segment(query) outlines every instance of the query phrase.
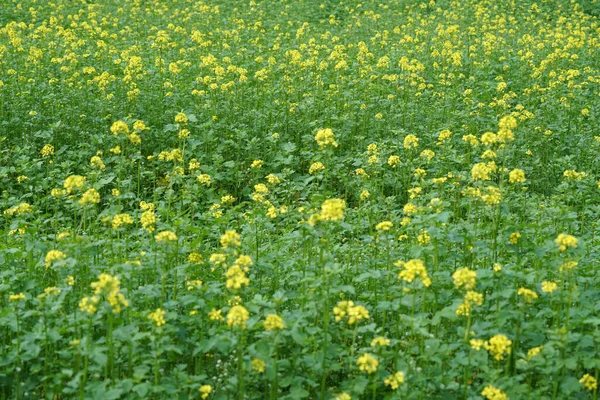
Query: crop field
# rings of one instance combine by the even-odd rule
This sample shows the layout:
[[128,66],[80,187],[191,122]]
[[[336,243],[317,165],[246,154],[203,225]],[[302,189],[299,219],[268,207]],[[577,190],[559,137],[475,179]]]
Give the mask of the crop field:
[[600,365],[600,1],[596,0],[168,0],[0,0],[0,399],[177,399],[240,400],[463,399],[480,400],[597,399]]

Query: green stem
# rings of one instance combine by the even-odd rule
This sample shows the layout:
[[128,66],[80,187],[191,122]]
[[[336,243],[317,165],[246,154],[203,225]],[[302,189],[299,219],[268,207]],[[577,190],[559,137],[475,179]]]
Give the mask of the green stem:
[[244,337],[243,330],[240,330],[240,336],[238,342],[238,366],[237,364],[238,372],[237,370],[238,376],[238,399],[243,400],[244,398],[244,374],[243,357],[244,341]]

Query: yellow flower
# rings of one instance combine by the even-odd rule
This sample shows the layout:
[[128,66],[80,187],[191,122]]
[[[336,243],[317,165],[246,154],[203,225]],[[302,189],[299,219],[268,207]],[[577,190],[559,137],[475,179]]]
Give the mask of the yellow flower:
[[252,369],[260,373],[264,373],[266,368],[266,362],[263,360],[256,358],[255,357],[252,361]]
[[256,184],[258,185],[254,185],[254,189],[255,193],[262,194],[260,195],[268,194],[269,191],[266,185],[264,184]]
[[258,169],[262,168],[264,161],[262,160],[254,160],[251,164],[250,168],[257,169]]
[[558,235],[559,236],[555,239],[555,243],[559,246],[559,251],[563,252],[567,250],[569,248],[577,248],[578,240],[576,237],[566,234],[562,233]]
[[197,180],[203,185],[208,186],[211,184],[211,179],[210,175],[206,174],[201,174],[197,176]]
[[149,129],[142,120],[136,120],[133,124],[133,129],[139,132]]
[[437,145],[439,146],[440,145],[451,138],[452,133],[451,131],[446,129],[441,131],[438,136],[438,140],[436,144]]
[[26,296],[22,293],[17,294],[9,295],[8,300],[10,302],[18,302],[26,299]]
[[266,331],[269,331],[273,330],[284,329],[285,327],[282,318],[275,314],[270,314],[265,318],[264,327]]
[[159,327],[165,324],[166,322],[164,316],[165,318],[166,313],[165,311],[159,308],[156,309],[156,310],[152,312],[148,315],[148,319],[149,319],[155,322],[156,326]]
[[393,223],[390,221],[383,221],[376,225],[376,230],[381,231],[386,231],[390,230],[393,226]]
[[84,206],[88,204],[98,204],[100,201],[100,195],[96,190],[92,188],[93,189],[89,189],[84,193],[79,201],[80,205]]
[[558,285],[556,282],[550,281],[543,281],[541,284],[542,291],[545,293],[551,293],[557,290],[558,289]]
[[240,305],[237,305],[232,307],[229,311],[227,315],[227,325],[230,327],[235,327],[239,326],[243,329],[247,328],[246,327],[246,322],[249,318],[249,313],[246,308]]
[[309,169],[309,174],[311,174],[312,175],[324,170],[325,168],[325,166],[320,162],[316,162],[312,164],[311,165]]
[[133,224],[133,222],[134,222],[132,218],[129,214],[123,213],[125,214],[118,214],[113,217],[112,221],[112,225],[113,229],[118,229],[120,226]]
[[466,268],[461,268],[455,271],[453,275],[452,275],[455,287],[459,289],[463,287],[468,290],[474,288],[477,272],[465,267]]
[[527,358],[531,358],[538,354],[542,351],[543,347],[544,346],[539,346],[537,347],[531,348],[527,353]]
[[494,336],[488,341],[484,345],[485,349],[489,351],[492,355],[495,360],[502,360],[505,354],[510,354],[511,350],[512,341],[508,339],[504,334],[498,334]]
[[76,175],[72,175],[72,176],[67,177],[64,182],[64,188],[66,189],[68,194],[72,193],[74,189],[76,189],[80,188],[84,185],[86,178],[83,176]]
[[47,158],[52,156],[54,153],[54,146],[50,144],[46,144],[40,151],[40,153],[43,158]]
[[513,129],[517,127],[517,122],[515,118],[509,115],[504,117],[500,119],[498,125],[500,129]]
[[381,346],[381,347],[390,345],[390,340],[384,337],[380,336],[376,337],[371,341],[371,347]]
[[359,168],[355,170],[355,174],[358,176],[365,177],[363,178],[368,178],[369,176],[363,168]]
[[334,307],[333,311],[335,316],[335,321],[339,321],[345,317],[348,313],[349,308],[353,307],[354,305],[353,301],[344,301],[346,300],[338,302],[338,304]]
[[370,374],[376,371],[378,367],[379,363],[377,359],[372,355],[368,353],[365,353],[357,359],[357,364],[359,367],[360,371],[362,371],[366,372]]
[[352,400],[352,398],[348,393],[344,392],[337,394],[334,396],[334,400]]
[[93,156],[90,161],[90,166],[95,169],[101,170],[105,169],[105,165],[100,157],[96,155],[97,156]]
[[516,245],[521,237],[522,236],[521,233],[517,232],[512,232],[509,238],[509,242],[514,245]]
[[471,348],[472,348],[477,351],[478,351],[484,346],[485,342],[484,340],[478,339],[471,339],[469,343],[470,343]]
[[482,200],[487,204],[485,205],[494,205],[499,204],[502,198],[502,194],[499,188],[498,188],[491,186],[486,186],[485,189],[485,194],[481,194],[480,196]]
[[94,295],[95,296],[87,297],[83,297],[79,304],[79,308],[82,312],[86,312],[89,314],[93,314],[96,312],[97,308],[97,304],[99,303],[100,299],[99,297]]
[[179,132],[178,137],[180,139],[185,139],[189,137],[190,135],[190,131],[187,129],[183,129]]
[[235,247],[239,247],[241,244],[240,239],[240,235],[233,230],[228,230],[222,235],[220,239],[220,243],[223,248]]
[[416,277],[419,277],[421,281],[425,287],[429,287],[431,284],[431,280],[427,273],[425,266],[422,260],[418,259],[412,259],[407,262],[401,261],[397,261],[394,265],[398,267],[402,268],[402,270],[398,275],[398,279],[401,279],[409,283],[413,282]]
[[534,300],[538,298],[538,294],[531,290],[526,288],[519,288],[517,292],[518,296],[523,296],[525,302],[528,303],[533,302]]
[[155,235],[155,240],[158,242],[166,242],[177,241],[178,239],[177,235],[172,231],[162,231]]
[[55,188],[51,190],[51,194],[49,194],[53,197],[58,197],[62,196],[66,193],[65,190],[57,188]]
[[415,204],[411,203],[406,203],[403,208],[403,212],[405,215],[409,215],[414,214],[417,212],[417,208]]
[[244,270],[238,265],[234,264],[228,269],[225,275],[227,279],[226,284],[226,288],[236,290],[249,285],[250,281],[246,275]]
[[111,125],[110,130],[110,132],[114,134],[115,136],[121,134],[128,134],[129,132],[129,128],[127,124],[123,121],[118,120],[120,121],[116,121]]
[[280,178],[277,176],[273,174],[270,174],[266,176],[266,178],[269,184],[271,184],[275,185],[280,183]]
[[578,181],[581,180],[587,176],[587,172],[578,172],[574,170],[565,170],[563,174],[564,177],[568,180],[574,180]]
[[483,305],[483,295],[480,293],[470,290],[465,294],[464,301],[465,303],[472,304],[479,306]]
[[15,206],[12,207],[6,210],[4,210],[3,214],[8,215],[13,215],[15,214],[20,215],[24,213],[30,212],[34,211],[31,205],[27,203],[20,203],[19,205]]
[[467,303],[463,303],[459,305],[456,311],[456,314],[460,316],[468,316],[470,315],[471,305]]
[[597,389],[597,382],[596,378],[595,378],[589,374],[585,374],[578,382],[582,383],[587,390],[592,391]]
[[321,207],[321,211],[319,215],[319,220],[324,221],[338,221],[342,220],[344,216],[344,212],[346,205],[345,201],[340,199],[335,198],[333,199],[328,199],[324,201]]
[[396,168],[401,162],[400,157],[395,155],[390,155],[387,161],[387,164],[393,168]]
[[49,268],[52,263],[56,261],[60,261],[65,259],[66,257],[67,259],[67,255],[61,251],[57,250],[51,250],[46,254],[45,259],[45,264],[46,268]]
[[486,180],[490,180],[490,175],[488,175],[492,172],[490,168],[487,163],[478,163],[474,164],[471,170],[471,175],[473,180],[480,180],[484,181]]
[[189,291],[200,288],[202,286],[203,282],[200,280],[191,280],[186,282],[187,290]]
[[192,264],[196,264],[198,265],[203,263],[203,258],[201,254],[197,253],[190,253],[188,256],[188,262]]
[[423,187],[416,187],[408,189],[409,197],[411,199],[419,198],[421,195],[423,189],[421,188]]
[[497,156],[497,154],[493,151],[489,149],[487,149],[481,156],[482,159],[495,159]]
[[427,150],[423,150],[420,154],[420,157],[428,162],[432,160],[434,158],[435,154],[432,150],[426,149]]
[[222,315],[222,310],[212,309],[209,313],[209,319],[213,321],[220,321],[224,320],[224,317]]
[[277,210],[274,206],[270,206],[266,214],[269,218],[273,218],[277,217]]
[[154,211],[150,210],[148,210],[141,214],[140,221],[142,225],[142,226],[147,232],[152,233],[155,229],[156,217]]
[[37,296],[38,298],[42,300],[46,298],[48,296],[55,296],[59,294],[60,294],[61,291],[62,290],[53,286],[52,287],[48,287],[44,289],[44,293],[41,294]]
[[226,260],[226,255],[221,253],[214,253],[210,255],[209,261],[212,263],[216,265],[218,265],[223,264]]
[[116,155],[121,154],[121,150],[120,146],[116,146],[114,147],[109,149],[110,152]]
[[181,124],[185,124],[188,122],[188,118],[186,114],[181,112],[177,114],[176,115],[174,119],[176,123]]
[[235,263],[243,267],[247,267],[253,265],[253,262],[250,256],[246,255],[240,255],[235,261]]
[[417,240],[420,245],[427,245],[429,244],[431,240],[431,236],[429,234],[426,230],[424,230],[418,235]]
[[369,319],[369,313],[367,309],[363,306],[359,305],[351,307],[347,310],[348,315],[348,321],[349,325],[352,325],[357,322],[363,319]]
[[526,181],[524,180],[526,180],[524,171],[520,169],[514,169],[510,171],[509,176],[509,182],[512,183],[521,183]]
[[574,261],[567,261],[561,265],[559,269],[561,272],[568,271],[572,271],[578,264],[578,262]]
[[362,190],[360,194],[360,198],[361,200],[365,200],[369,198],[370,196],[370,192],[367,190]]
[[404,373],[400,371],[399,371],[392,375],[391,375],[384,380],[384,384],[389,387],[393,390],[397,390],[400,385],[400,384],[404,383],[405,379]]
[[502,391],[492,386],[486,386],[482,392],[481,391],[481,395],[485,397],[488,400],[508,400],[508,398],[506,394]]
[[415,135],[409,134],[404,138],[403,142],[403,146],[405,149],[409,149],[418,147],[419,139]]
[[200,394],[201,392],[201,397],[203,400],[207,398],[212,391],[212,386],[210,385],[202,385],[199,389]]
[[471,134],[466,135],[462,136],[462,140],[467,143],[474,147],[477,147],[479,144],[479,139],[475,136]]
[[112,309],[113,313],[118,314],[122,309],[122,307],[127,307],[129,303],[128,302],[120,291],[120,279],[116,276],[112,276],[106,273],[103,273],[98,276],[98,281],[91,284],[91,286],[94,290],[94,295],[92,298],[92,303],[97,304],[99,300],[99,296],[104,296]]
[[323,149],[329,145],[334,147],[338,147],[338,143],[335,140],[335,136],[333,132],[330,128],[325,128],[327,129],[322,129],[318,130],[315,136],[315,140],[319,146],[320,149]]
[[200,168],[200,162],[196,159],[194,158],[189,161],[188,168],[190,171],[194,171]]

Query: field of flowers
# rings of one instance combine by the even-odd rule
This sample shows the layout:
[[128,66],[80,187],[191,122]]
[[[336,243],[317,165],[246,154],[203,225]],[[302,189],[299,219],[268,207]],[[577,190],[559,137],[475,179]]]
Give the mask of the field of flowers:
[[168,0],[6,0],[0,7],[0,399],[488,399],[597,399],[600,359],[600,4],[599,0],[362,0]]

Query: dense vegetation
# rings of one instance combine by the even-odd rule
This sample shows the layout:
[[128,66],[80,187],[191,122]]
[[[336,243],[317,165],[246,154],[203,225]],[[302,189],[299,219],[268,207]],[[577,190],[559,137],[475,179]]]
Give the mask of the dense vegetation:
[[596,0],[335,1],[283,0],[230,1],[154,0],[4,0],[0,16],[0,398],[183,399],[597,399],[600,368],[600,290],[598,225],[600,192],[600,3]]

